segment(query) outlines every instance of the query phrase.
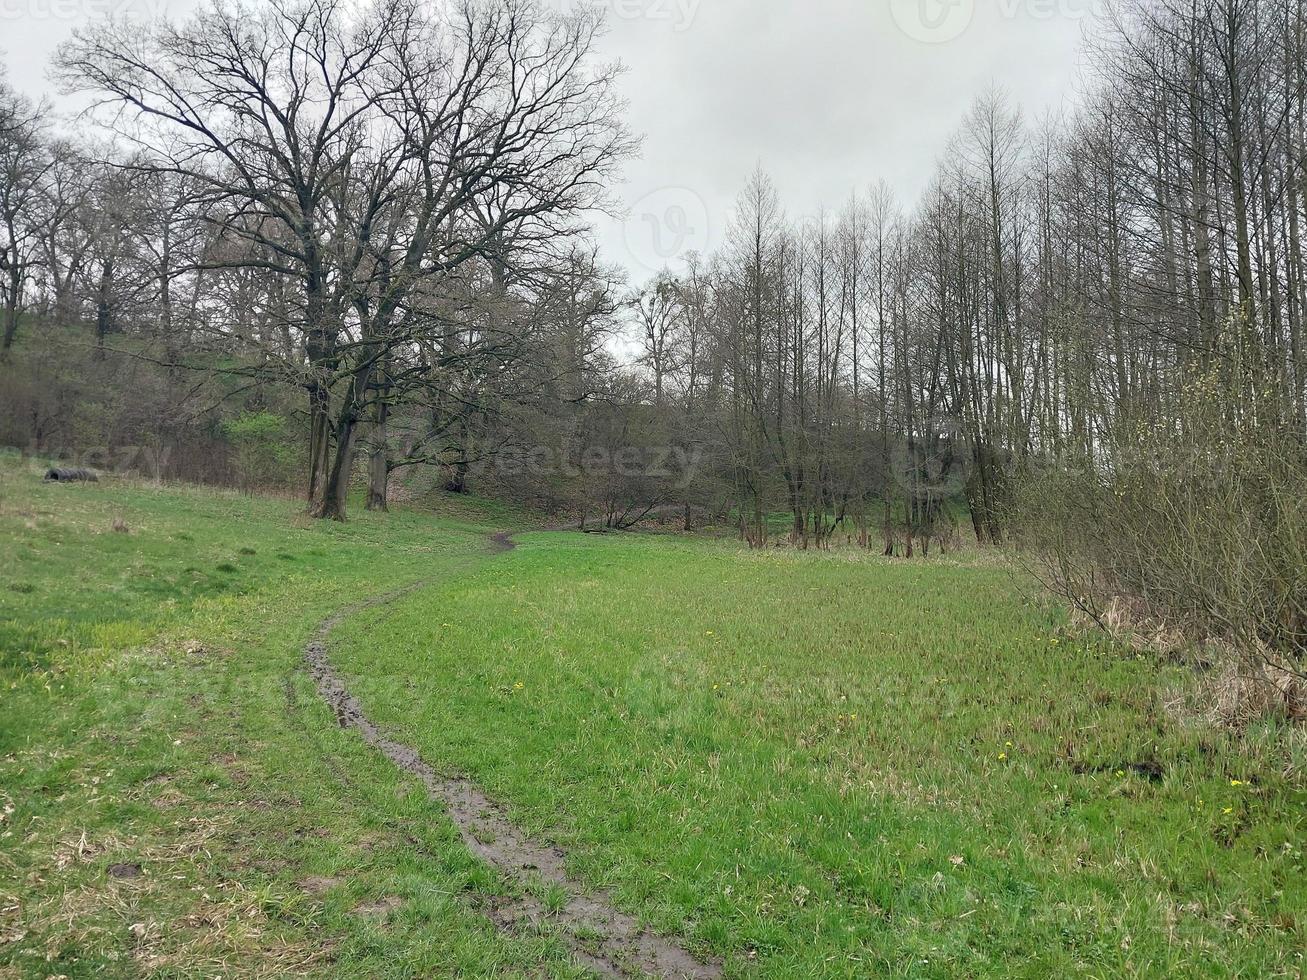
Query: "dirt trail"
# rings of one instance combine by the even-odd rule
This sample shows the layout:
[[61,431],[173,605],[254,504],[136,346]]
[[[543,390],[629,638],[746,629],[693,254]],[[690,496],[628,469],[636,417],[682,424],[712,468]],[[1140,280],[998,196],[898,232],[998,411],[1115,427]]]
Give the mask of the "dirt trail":
[[[651,976],[674,978],[719,978],[723,970],[719,962],[703,963],[680,946],[647,930],[635,919],[617,910],[607,892],[587,891],[568,878],[564,869],[565,854],[559,849],[530,840],[508,820],[502,808],[468,780],[441,774],[424,761],[414,747],[393,740],[368,718],[330,662],[327,641],[335,627],[357,612],[394,601],[428,584],[421,582],[344,608],[323,622],[305,649],[305,657],[319,693],[333,709],[342,727],[353,729],[401,769],[421,779],[432,798],[444,804],[469,851],[518,882],[530,877],[562,888],[568,897],[561,909],[550,911],[531,894],[516,898],[483,896],[485,910],[499,928],[515,932],[545,923],[559,926],[578,963],[605,977]],[[501,554],[515,547],[509,533],[501,532],[490,537],[491,551]]]

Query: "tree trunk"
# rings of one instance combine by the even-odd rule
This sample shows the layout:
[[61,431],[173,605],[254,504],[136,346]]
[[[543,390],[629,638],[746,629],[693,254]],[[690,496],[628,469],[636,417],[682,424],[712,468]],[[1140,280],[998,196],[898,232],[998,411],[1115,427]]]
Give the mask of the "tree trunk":
[[375,411],[374,426],[369,461],[369,485],[366,510],[388,511],[389,442],[388,431],[389,406],[386,392],[380,391]]
[[309,481],[307,491],[307,501],[310,512],[314,512],[318,507],[329,476],[331,432],[329,427],[330,395],[325,386],[315,381],[308,386],[310,414]]
[[7,354],[16,338],[22,287],[24,283],[24,264],[17,242],[17,234],[13,221],[6,221],[6,232],[11,245],[8,249],[0,250],[0,268],[6,271],[8,280],[2,341],[0,341],[0,354]]
[[454,467],[450,478],[445,487],[447,492],[458,494],[465,494],[468,492],[467,483],[467,478],[468,468],[466,462],[460,460]]
[[11,348],[16,337],[18,326],[18,309],[16,304],[11,299],[6,304],[2,345],[0,350],[7,353]]
[[372,511],[388,511],[388,486],[389,466],[385,450],[374,447],[371,452],[369,463],[369,488],[366,509]]
[[357,425],[352,419],[341,420],[336,433],[336,451],[321,498],[313,507],[312,513],[314,517],[345,522],[347,497],[353,457],[353,446]]
[[112,315],[110,291],[113,274],[113,262],[106,260],[103,265],[97,291],[96,324],[96,359],[103,359],[105,338],[112,329]]

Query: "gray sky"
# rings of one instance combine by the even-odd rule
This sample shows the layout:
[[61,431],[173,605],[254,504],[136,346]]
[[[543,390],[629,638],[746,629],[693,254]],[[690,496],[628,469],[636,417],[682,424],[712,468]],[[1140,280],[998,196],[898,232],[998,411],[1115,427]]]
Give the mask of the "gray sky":
[[[605,53],[629,66],[623,82],[631,128],[645,136],[643,157],[627,166],[627,182],[613,190],[629,211],[624,218],[599,220],[598,235],[604,257],[627,268],[636,283],[693,248],[706,252],[720,244],[736,195],[758,161],[770,173],[790,214],[839,209],[852,191],[885,179],[909,207],[929,178],[938,155],[978,92],[996,83],[1022,105],[1029,119],[1072,101],[1080,79],[1080,35],[1100,14],[1093,0],[597,0],[609,11]],[[186,11],[191,0],[0,0],[0,43],[12,83],[33,97],[46,91],[45,70],[54,47],[76,26],[111,12]],[[594,0],[543,0],[555,7]]]
[[1080,37],[1099,12],[1091,0],[604,0],[610,15],[606,47],[629,67],[624,86],[632,129],[645,135],[643,158],[630,164],[620,194],[630,211],[625,220],[600,222],[599,234],[605,255],[626,265],[637,282],[688,247],[707,251],[721,242],[737,194],[757,162],[771,175],[790,214],[840,209],[851,193],[885,179],[909,207],[928,182],[937,158],[978,92],[996,83],[1021,104],[1030,118],[1071,101],[1081,76]]

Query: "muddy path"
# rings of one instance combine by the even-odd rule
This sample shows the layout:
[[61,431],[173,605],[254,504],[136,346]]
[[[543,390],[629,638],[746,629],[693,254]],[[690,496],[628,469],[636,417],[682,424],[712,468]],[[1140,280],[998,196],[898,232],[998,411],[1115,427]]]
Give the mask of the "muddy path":
[[[501,930],[524,933],[545,924],[557,927],[569,946],[577,963],[604,977],[717,978],[723,974],[720,962],[702,962],[674,941],[652,933],[636,919],[619,911],[605,891],[587,890],[567,876],[564,851],[528,838],[509,820],[503,808],[489,798],[472,781],[440,772],[422,759],[416,748],[391,738],[366,716],[359,701],[352,695],[329,659],[328,641],[333,630],[348,617],[367,609],[395,601],[431,583],[419,582],[402,589],[347,606],[322,622],[303,652],[319,694],[333,710],[341,726],[353,730],[400,769],[421,780],[432,799],[443,804],[468,850],[520,885],[532,880],[561,888],[567,897],[561,908],[546,909],[540,900],[525,892],[519,897],[480,895],[478,905]],[[490,536],[489,549],[496,554],[512,550],[515,546],[508,531]]]

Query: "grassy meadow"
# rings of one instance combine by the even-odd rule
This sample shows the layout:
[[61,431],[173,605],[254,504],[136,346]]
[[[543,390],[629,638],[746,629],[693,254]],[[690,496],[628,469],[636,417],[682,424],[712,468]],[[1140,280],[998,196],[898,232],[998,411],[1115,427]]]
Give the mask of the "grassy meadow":
[[525,516],[475,502],[377,517],[356,508],[347,526],[305,521],[294,502],[109,481],[96,486],[48,486],[13,462],[0,469],[0,976],[584,976],[548,921],[532,934],[503,934],[479,910],[478,896],[533,886],[501,878],[472,857],[425,791],[336,724],[303,669],[302,647],[318,622],[342,606],[421,580],[424,588],[346,619],[332,639],[331,657],[374,720],[440,770],[472,777],[530,833],[566,848],[570,873],[697,952],[723,958],[727,977],[1006,976],[1301,976],[1307,939],[1307,753],[1300,733],[1258,729],[1238,736],[1213,728],[1186,699],[1194,675],[1070,633],[1018,573],[984,552],[896,562],[846,551],[748,553],[733,542],[664,536],[521,532],[514,552],[492,555],[487,534],[525,526]]

